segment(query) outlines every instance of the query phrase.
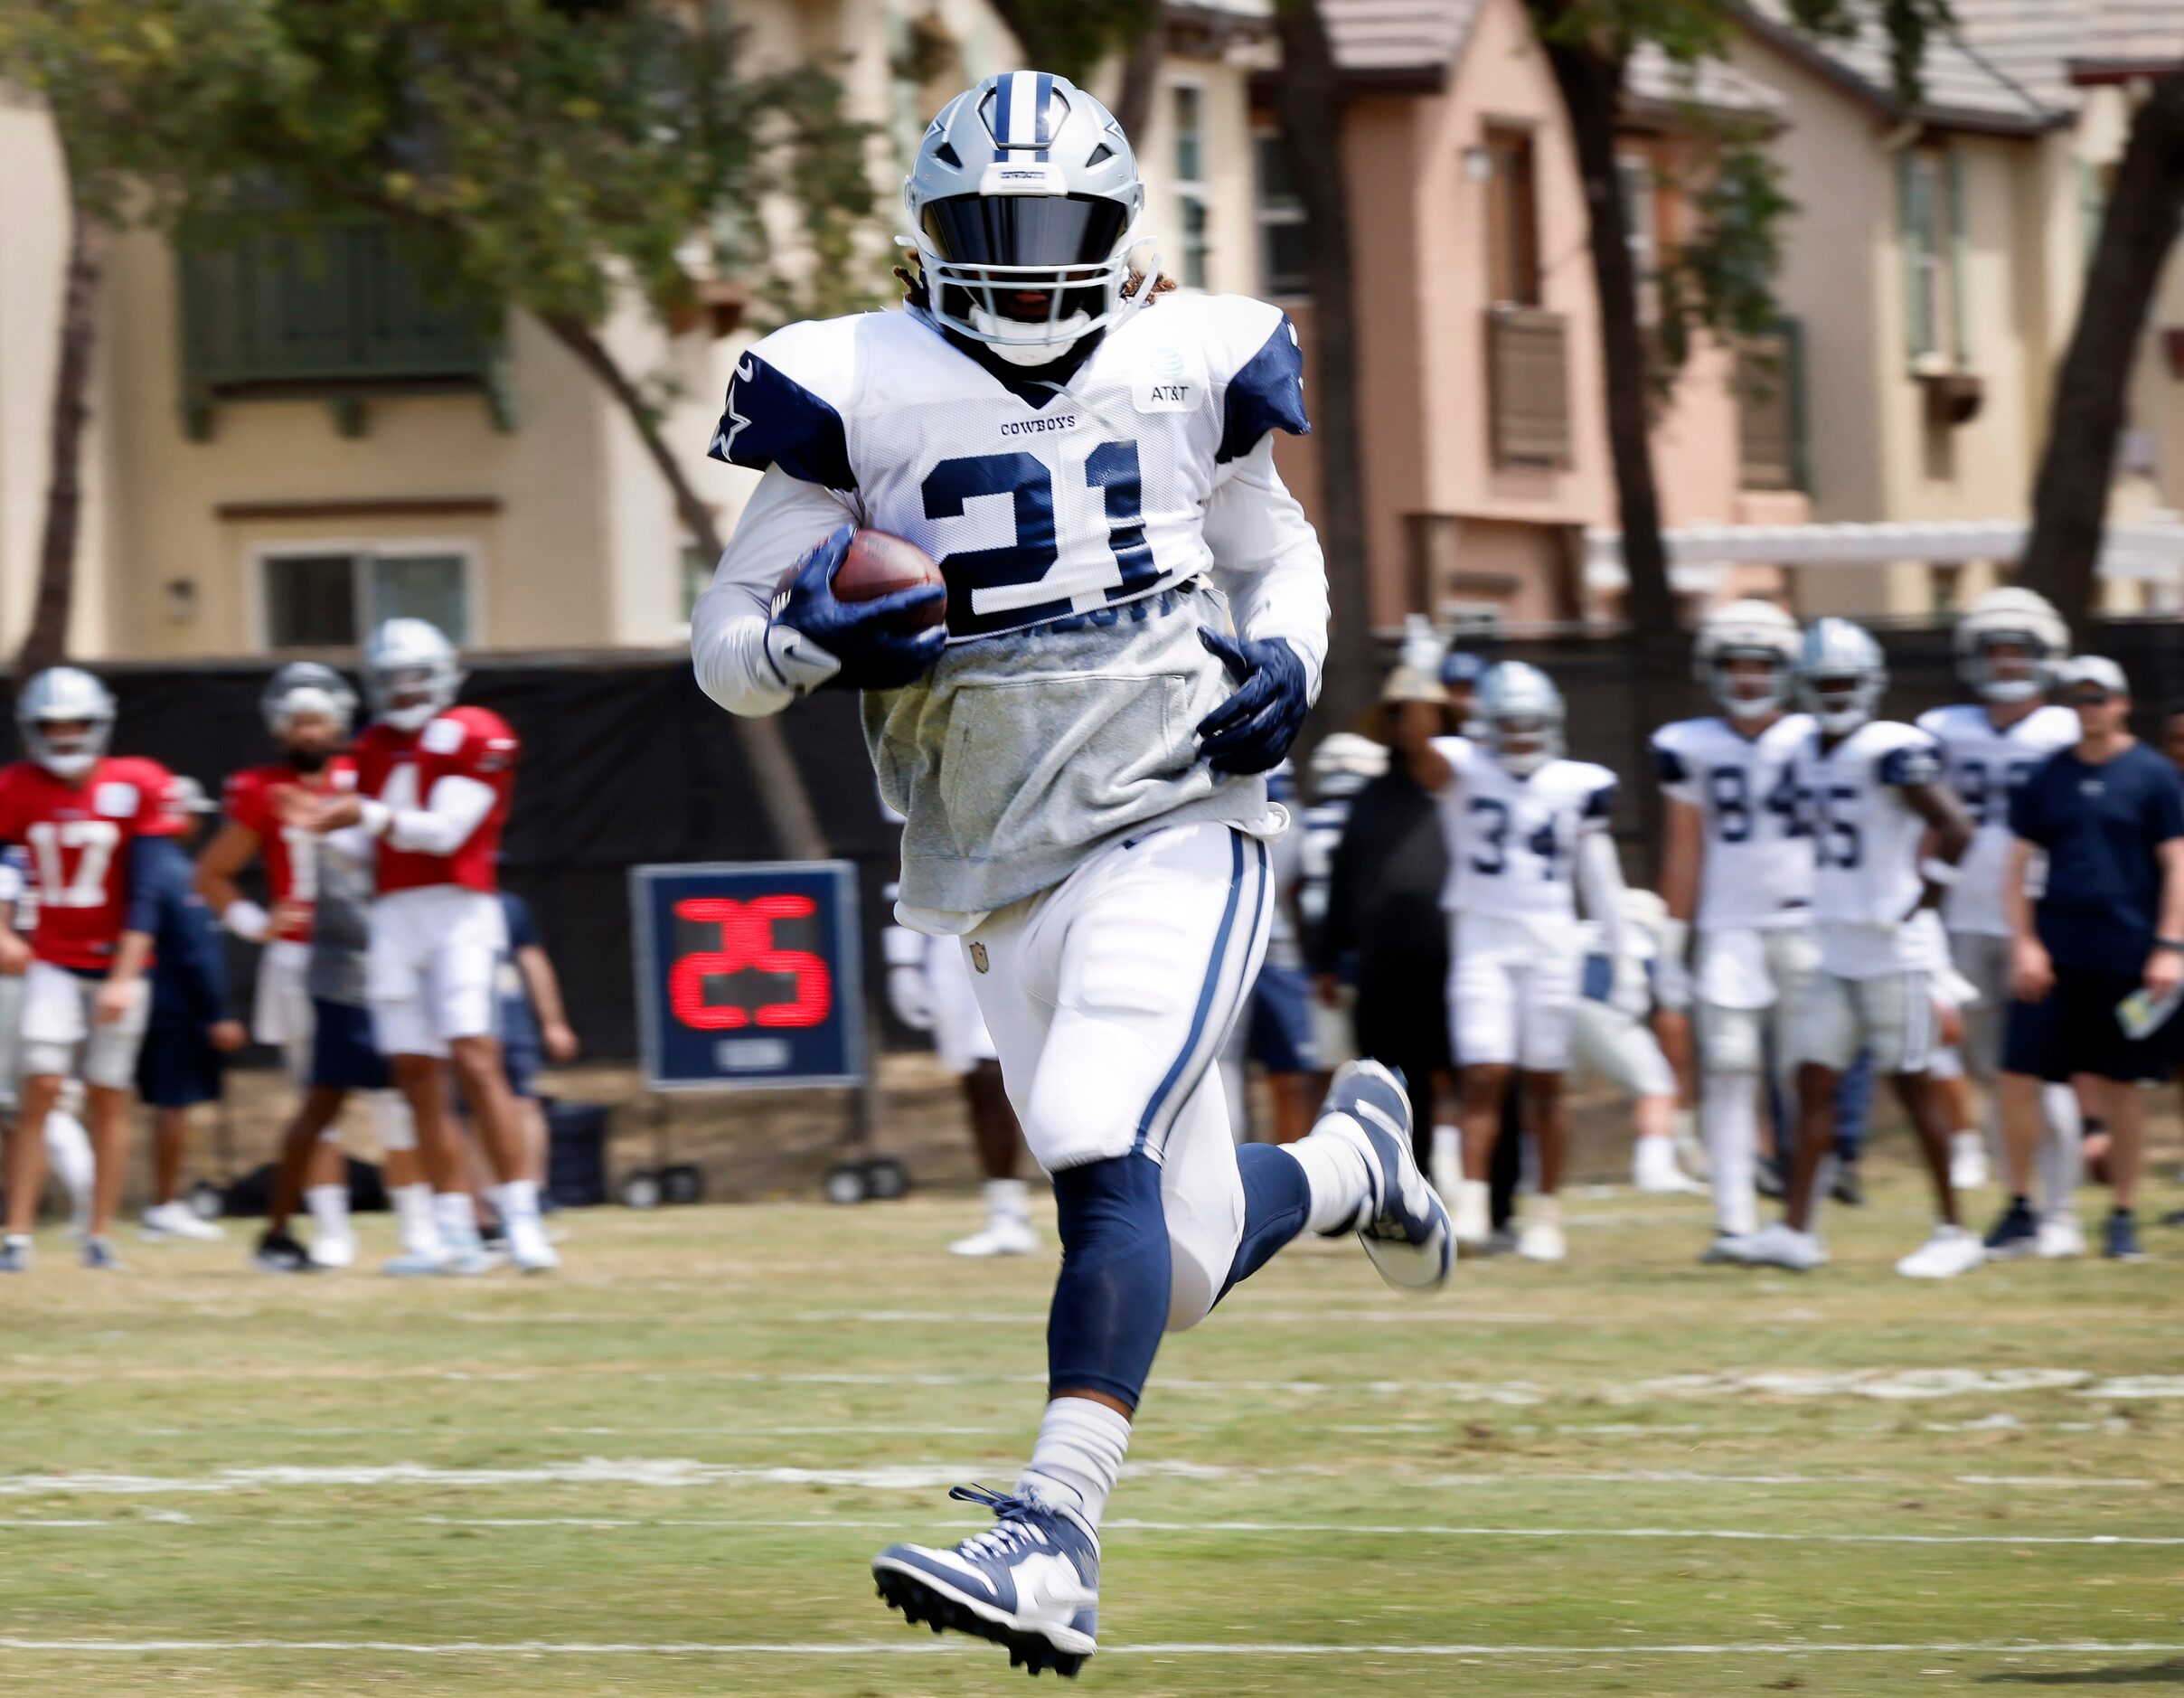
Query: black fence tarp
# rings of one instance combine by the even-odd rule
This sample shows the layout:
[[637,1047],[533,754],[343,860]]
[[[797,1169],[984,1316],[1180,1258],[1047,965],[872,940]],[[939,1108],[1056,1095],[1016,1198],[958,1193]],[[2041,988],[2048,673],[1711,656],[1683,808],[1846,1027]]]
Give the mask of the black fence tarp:
[[[463,697],[504,714],[524,744],[504,858],[506,885],[527,898],[562,977],[572,1019],[592,1055],[627,1059],[636,1048],[626,871],[638,863],[771,859],[777,852],[730,720],[698,691],[681,654],[473,660]],[[215,796],[226,772],[272,758],[257,704],[269,665],[101,665],[121,704],[115,750],[151,756],[198,778]],[[860,863],[871,990],[884,971],[874,935],[884,917],[879,891],[894,875],[897,833],[880,814],[852,695],[826,691],[796,706],[781,722],[835,854]],[[1627,651],[1613,635],[1575,635],[1503,641],[1486,652],[1539,664],[1555,677],[1567,699],[1570,752],[1607,766],[1625,778],[1618,827],[1633,877],[1649,878],[1652,846],[1639,841],[1636,787],[1651,782],[1644,727],[1634,711]],[[2105,627],[2099,644],[2134,680],[2143,725],[2184,689],[2184,621],[2132,619]],[[1884,712],[1904,719],[1957,697],[1946,628],[1879,630],[1892,671]],[[247,999],[251,951],[237,952],[238,994]],[[1690,711],[1709,711],[1694,683]]]

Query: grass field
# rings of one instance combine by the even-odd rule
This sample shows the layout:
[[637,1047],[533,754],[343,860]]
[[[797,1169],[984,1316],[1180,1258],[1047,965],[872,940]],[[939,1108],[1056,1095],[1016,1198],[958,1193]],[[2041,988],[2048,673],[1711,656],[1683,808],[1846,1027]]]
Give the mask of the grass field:
[[[1888,1273],[1924,1227],[1909,1177],[1888,1174],[1868,1209],[1832,1216],[1838,1266],[1804,1280],[1698,1269],[1703,1206],[1604,1195],[1574,1204],[1571,1265],[1465,1264],[1440,1298],[1409,1302],[1379,1286],[1354,1244],[1313,1242],[1287,1252],[1196,1333],[1167,1343],[1107,1529],[1101,1649],[1081,1688],[1144,1693],[1919,1692],[2184,1685],[2184,1233],[2154,1228],[2152,1264],[2010,1265],[1937,1289]],[[866,1561],[887,1539],[974,1527],[946,1485],[1011,1480],[1040,1406],[1048,1261],[965,1267],[938,1251],[967,1217],[963,1198],[849,1211],[792,1205],[573,1216],[563,1276],[451,1284],[253,1276],[239,1248],[133,1249],[129,1275],[85,1276],[53,1239],[37,1272],[0,1287],[0,1685],[71,1695],[149,1691],[892,1694],[1023,1691],[994,1648],[911,1631],[873,1598]]]

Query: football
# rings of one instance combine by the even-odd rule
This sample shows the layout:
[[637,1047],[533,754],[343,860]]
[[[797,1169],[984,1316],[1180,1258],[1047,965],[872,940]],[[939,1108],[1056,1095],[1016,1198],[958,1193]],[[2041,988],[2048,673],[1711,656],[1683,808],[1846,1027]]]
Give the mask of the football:
[[[870,529],[857,530],[833,580],[833,591],[839,600],[853,603],[875,599],[903,590],[945,582],[938,564],[916,544],[891,534]],[[944,597],[909,616],[918,627],[938,625],[946,619],[946,601]]]

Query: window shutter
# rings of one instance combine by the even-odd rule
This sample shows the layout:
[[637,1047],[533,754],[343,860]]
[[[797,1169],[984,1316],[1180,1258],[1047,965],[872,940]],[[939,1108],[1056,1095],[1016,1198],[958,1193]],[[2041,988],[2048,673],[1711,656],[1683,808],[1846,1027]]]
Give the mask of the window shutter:
[[1929,234],[1919,209],[1915,154],[1907,146],[1898,152],[1897,160],[1904,293],[1905,329],[1907,355],[1915,361],[1933,346],[1928,298],[1923,281]]
[[1947,206],[1949,231],[1949,308],[1953,323],[1953,352],[1959,369],[1969,369],[1972,363],[1972,350],[1967,305],[1967,228],[1963,158],[1953,148],[1945,155]]

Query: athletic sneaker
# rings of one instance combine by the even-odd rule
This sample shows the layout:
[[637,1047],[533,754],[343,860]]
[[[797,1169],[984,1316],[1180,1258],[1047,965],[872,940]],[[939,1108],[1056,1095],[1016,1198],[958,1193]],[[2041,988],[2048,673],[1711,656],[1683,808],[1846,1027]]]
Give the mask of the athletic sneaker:
[[1922,1246],[1896,1263],[1896,1270],[1905,1277],[1936,1279],[1952,1278],[1976,1269],[1986,1258],[1985,1248],[1979,1237],[1963,1227],[1938,1223],[1931,1238]]
[[1749,1249],[1757,1233],[1737,1234],[1718,1231],[1699,1259],[1701,1265],[1750,1265]]
[[88,1269],[102,1271],[120,1271],[125,1267],[108,1238],[94,1236],[84,1239],[80,1255],[81,1265]]
[[1740,1252],[1737,1259],[1746,1265],[1772,1267],[1796,1272],[1812,1271],[1827,1264],[1830,1257],[1814,1234],[1790,1227],[1785,1222],[1774,1222],[1745,1240],[1736,1241]]
[[1353,1222],[1338,1231],[1353,1231],[1386,1283],[1400,1288],[1420,1290],[1436,1288],[1445,1280],[1456,1252],[1448,1211],[1418,1168],[1414,1156],[1411,1106],[1398,1078],[1381,1063],[1367,1060],[1346,1062],[1335,1074],[1317,1122],[1337,1118],[1330,1132],[1350,1138],[1347,1127],[1356,1127],[1356,1142],[1366,1161],[1370,1187]]
[[315,1233],[307,1252],[309,1263],[314,1268],[325,1270],[342,1270],[353,1266],[358,1251],[358,1242],[353,1231],[331,1232],[321,1230]]
[[978,1259],[1021,1256],[1033,1253],[1039,1247],[1039,1239],[1028,1222],[1017,1216],[992,1215],[982,1231],[951,1243],[949,1252],[957,1257]]
[[1862,1206],[1866,1199],[1859,1165],[1855,1161],[1838,1161],[1830,1191],[1831,1199],[1840,1204],[1853,1207]]
[[2032,1257],[2040,1250],[2041,1227],[2033,1215],[2027,1199],[2021,1196],[2012,1198],[2005,1212],[1985,1237],[1984,1246],[1987,1256],[1991,1259],[2003,1260]]
[[946,1551],[911,1543],[890,1545],[873,1560],[872,1570],[880,1597],[910,1622],[971,1634],[1007,1647],[1012,1666],[1022,1665],[1034,1674],[1048,1667],[1073,1678],[1095,1651],[1100,1549],[1097,1533],[1074,1513],[1041,1502],[973,1486],[953,1488],[950,1498],[984,1505],[997,1516],[996,1525]]
[[276,1232],[269,1231],[261,1235],[252,1256],[252,1263],[262,1271],[283,1274],[305,1273],[315,1266],[310,1254],[301,1243],[286,1231]]
[[1549,1263],[1559,1263],[1567,1258],[1567,1242],[1563,1228],[1558,1220],[1530,1219],[1519,1221],[1515,1252],[1522,1259]]
[[1637,1138],[1633,1150],[1633,1184],[1640,1194],[1703,1194],[1708,1188],[1680,1169],[1674,1140],[1665,1136]]
[[2047,1259],[2066,1259],[2083,1257],[2086,1252],[2086,1240],[2081,1223],[2074,1214],[2051,1215],[2039,1222],[2038,1240],[2038,1256]]
[[1951,1135],[1950,1178],[1952,1188],[1959,1191],[1982,1188],[1989,1183],[1989,1158],[1983,1134],[1976,1130],[1965,1130]]
[[29,1271],[34,1259],[34,1247],[32,1240],[27,1237],[10,1237],[0,1242],[0,1273],[21,1273]]
[[174,1240],[212,1241],[225,1240],[224,1231],[216,1223],[201,1218],[183,1202],[174,1201],[146,1208],[141,1217],[141,1235],[146,1241],[155,1242]]
[[2105,1225],[2104,1256],[2111,1260],[2137,1261],[2145,1259],[2137,1233],[2135,1219],[2128,1210],[2117,1209],[2111,1213]]
[[540,1222],[534,1217],[522,1217],[511,1222],[507,1241],[506,1259],[513,1266],[526,1274],[557,1270],[561,1265],[560,1256],[549,1241]]
[[447,1269],[448,1254],[444,1249],[413,1250],[405,1250],[382,1264],[381,1270],[383,1275],[400,1278],[433,1277]]

